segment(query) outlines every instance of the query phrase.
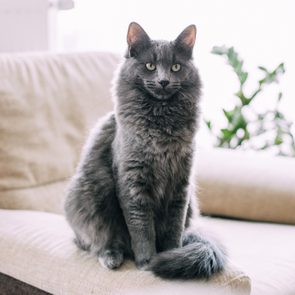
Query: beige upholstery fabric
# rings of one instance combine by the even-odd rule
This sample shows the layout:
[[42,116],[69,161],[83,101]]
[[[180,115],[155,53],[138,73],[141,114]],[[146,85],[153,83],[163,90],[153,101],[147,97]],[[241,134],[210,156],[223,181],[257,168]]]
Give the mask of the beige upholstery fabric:
[[[195,280],[188,282],[177,281],[173,282],[158,279],[148,272],[137,270],[132,262],[125,263],[123,267],[115,271],[110,271],[101,267],[96,258],[76,248],[72,241],[72,233],[63,216],[45,212],[12,210],[0,210],[0,272],[9,275],[53,294],[72,295],[79,294],[107,295],[114,294],[118,295],[159,294],[221,294],[225,295],[250,293],[250,283],[248,277],[232,265],[228,265],[227,271],[223,274],[217,276],[208,282]],[[232,228],[225,226],[223,230],[228,233]],[[219,223],[212,219],[211,223]]]
[[42,211],[53,212],[62,214],[66,190],[68,182],[67,180],[63,180],[45,184],[26,188],[6,190],[0,192],[0,208],[32,210],[37,210]]
[[[48,54],[0,55],[0,181],[0,208],[17,208],[40,209],[55,211],[60,206],[48,199],[53,196],[61,197],[62,192],[61,183],[72,175],[89,128],[93,126],[96,120],[113,108],[110,96],[110,82],[115,68],[118,62],[118,57],[112,54],[96,53],[84,53],[82,54],[68,54],[52,55]],[[40,189],[44,184],[46,187]]]
[[218,218],[207,218],[205,222],[207,229],[211,229],[218,233],[226,246],[231,259],[242,269],[248,274],[251,280],[252,295],[295,295],[295,226],[278,224],[230,220]]
[[263,153],[243,152],[224,149],[216,149],[212,150],[200,150],[197,163],[198,179],[200,194],[200,206],[202,211],[206,213],[211,214],[263,221],[270,221],[295,224],[295,159],[293,158],[268,156]]

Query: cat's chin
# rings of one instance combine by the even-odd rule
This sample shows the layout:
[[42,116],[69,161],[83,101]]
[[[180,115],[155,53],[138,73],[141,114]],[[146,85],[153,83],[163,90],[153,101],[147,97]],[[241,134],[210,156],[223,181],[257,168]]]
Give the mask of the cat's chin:
[[177,92],[167,93],[160,93],[150,92],[149,90],[149,97],[153,100],[162,102],[167,101],[172,98],[172,96]]
[[172,96],[173,95],[167,95],[169,96],[165,95],[156,95],[154,94],[150,96],[152,100],[162,102],[168,101]]

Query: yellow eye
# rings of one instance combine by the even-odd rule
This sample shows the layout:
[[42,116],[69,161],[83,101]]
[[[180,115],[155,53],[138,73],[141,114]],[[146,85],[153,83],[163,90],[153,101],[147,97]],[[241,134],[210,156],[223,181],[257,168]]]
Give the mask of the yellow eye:
[[176,64],[172,65],[171,69],[173,72],[177,72],[181,69],[181,65],[179,64]]
[[150,71],[154,71],[156,69],[156,65],[152,63],[146,63],[146,68]]

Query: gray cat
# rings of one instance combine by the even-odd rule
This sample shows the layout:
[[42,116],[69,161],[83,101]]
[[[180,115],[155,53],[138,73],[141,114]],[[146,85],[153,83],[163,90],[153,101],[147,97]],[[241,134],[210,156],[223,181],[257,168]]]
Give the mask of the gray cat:
[[196,29],[194,25],[188,27],[172,42],[151,40],[144,30],[136,23],[131,23],[127,33],[128,51],[118,73],[114,89],[115,105],[115,112],[110,114],[94,128],[84,148],[80,163],[70,185],[65,206],[66,216],[76,235],[75,242],[81,249],[89,251],[97,255],[101,264],[110,269],[118,268],[126,258],[134,259],[138,268],[150,270],[160,277],[167,278],[206,278],[223,269],[226,260],[223,247],[213,240],[192,229],[191,222],[197,215],[196,193],[194,187],[193,165],[194,155],[194,139],[198,123],[198,111],[201,84],[198,73],[192,62],[192,52],[196,36]]

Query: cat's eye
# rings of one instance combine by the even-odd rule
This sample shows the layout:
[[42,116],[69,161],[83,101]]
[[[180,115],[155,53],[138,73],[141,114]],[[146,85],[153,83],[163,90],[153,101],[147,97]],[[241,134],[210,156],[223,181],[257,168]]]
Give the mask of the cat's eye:
[[156,65],[152,63],[146,63],[146,68],[150,71],[154,71],[156,69]]
[[181,65],[179,64],[173,64],[171,68],[171,69],[173,72],[177,72],[181,69]]

